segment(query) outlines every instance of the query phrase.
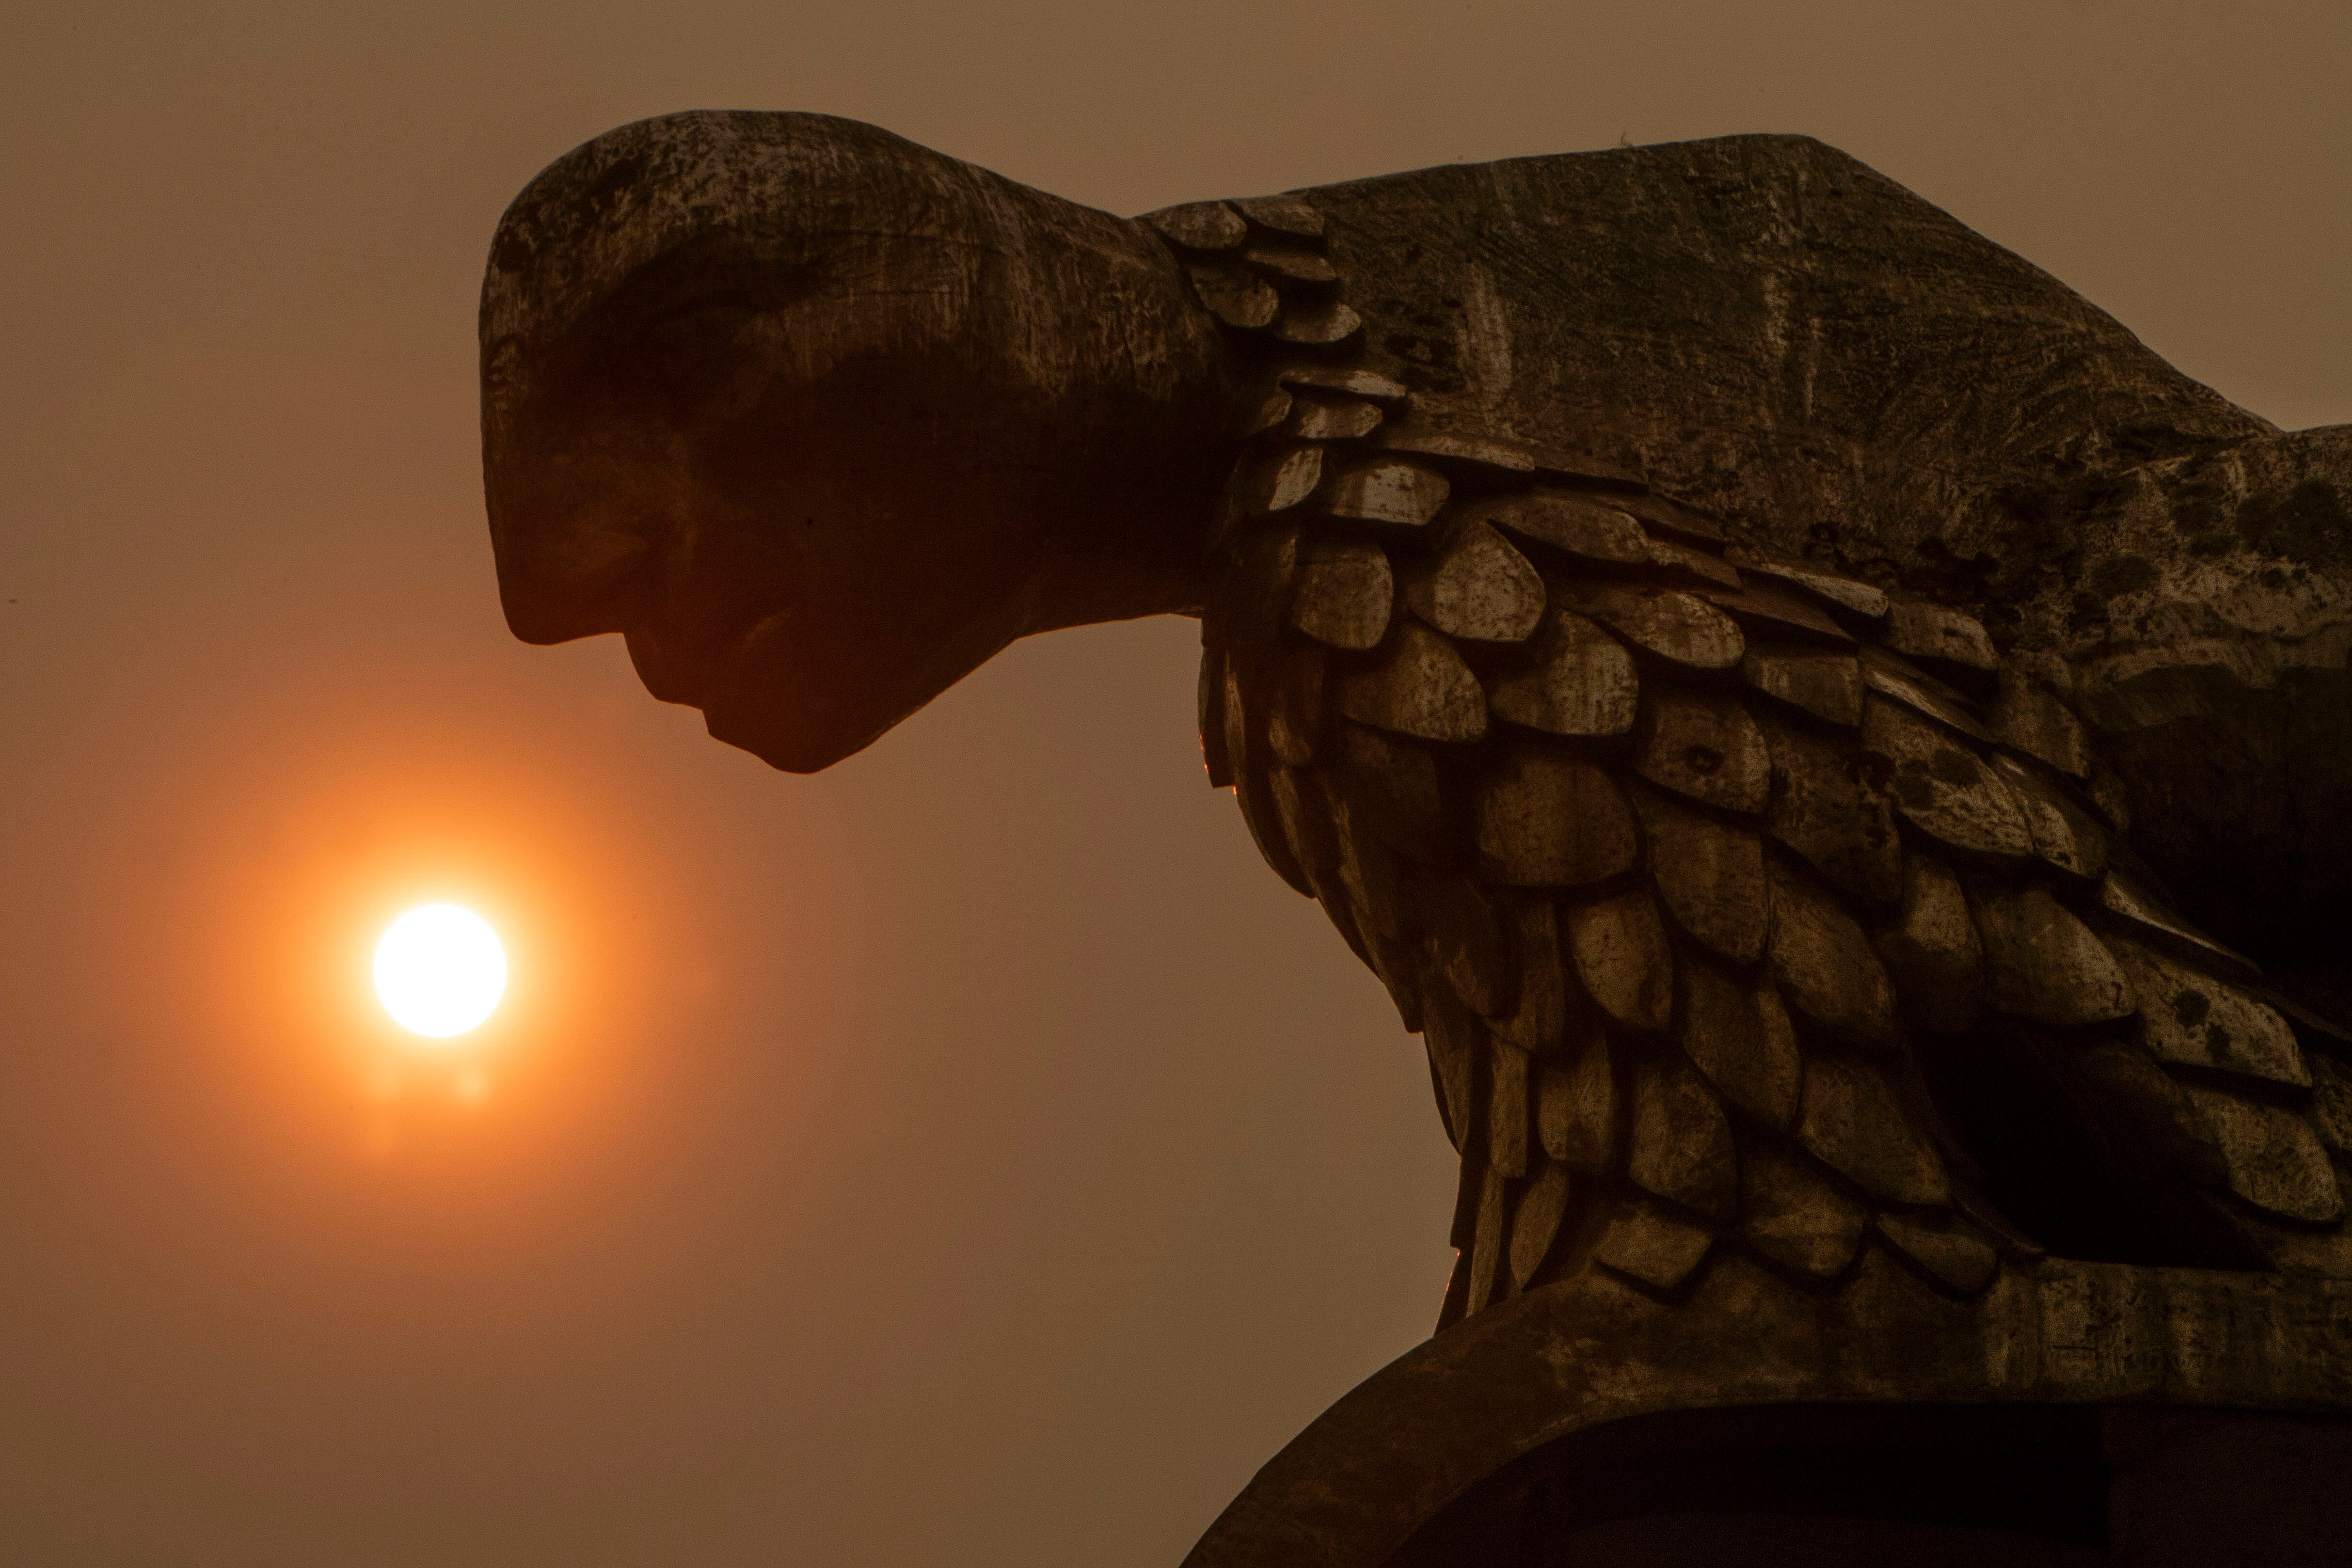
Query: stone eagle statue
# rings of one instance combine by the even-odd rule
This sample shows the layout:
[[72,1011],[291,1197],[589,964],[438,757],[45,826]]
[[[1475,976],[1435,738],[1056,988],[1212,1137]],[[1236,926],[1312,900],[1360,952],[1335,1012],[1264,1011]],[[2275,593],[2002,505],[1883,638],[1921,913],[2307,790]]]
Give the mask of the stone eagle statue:
[[815,771],[864,747],[1017,637],[1159,612],[1200,618],[1202,753],[1275,873],[1321,907],[1426,1042],[1439,1114],[1462,1162],[1443,1329],[1539,1297],[1582,1301],[1585,1355],[1608,1357],[1610,1312],[1717,1316],[1893,1323],[1982,1348],[2009,1296],[2063,1263],[2352,1281],[2345,1180],[2352,1143],[2352,426],[2287,434],[2184,377],[2064,286],[1853,160],[1805,137],[1751,136],[1454,167],[1120,218],[1045,194],[864,125],[812,115],[698,112],[623,127],[572,152],[531,182],[499,225],[480,312],[486,486],[504,609],[526,642],[621,632],[647,689],[782,769]]

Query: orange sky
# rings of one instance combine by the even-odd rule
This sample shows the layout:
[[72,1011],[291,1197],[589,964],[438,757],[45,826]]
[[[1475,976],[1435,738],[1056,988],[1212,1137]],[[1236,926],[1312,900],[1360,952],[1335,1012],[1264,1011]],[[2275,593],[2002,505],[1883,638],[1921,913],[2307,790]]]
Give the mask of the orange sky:
[[[856,5],[47,7],[0,48],[0,1555],[53,1565],[1017,1564],[1173,1563],[1253,1469],[1334,1396],[1428,1332],[1444,1277],[1452,1172],[1417,1048],[1318,914],[1259,865],[1227,798],[1202,787],[1190,719],[1194,628],[1174,621],[1058,634],[1021,646],[871,750],[814,779],[776,775],[639,694],[614,640],[534,651],[499,621],[478,486],[472,324],[482,253],[504,202],[569,145],[630,118],[688,107],[809,108],[865,119],[1053,191],[1124,212],[1449,162],[1759,130],[1811,132],[1854,153],[2078,287],[2192,374],[2289,427],[2352,419],[2352,16],[2340,5]],[[366,949],[393,912],[447,896],[497,917],[515,959],[509,1006],[458,1058],[406,1051],[366,997]]]

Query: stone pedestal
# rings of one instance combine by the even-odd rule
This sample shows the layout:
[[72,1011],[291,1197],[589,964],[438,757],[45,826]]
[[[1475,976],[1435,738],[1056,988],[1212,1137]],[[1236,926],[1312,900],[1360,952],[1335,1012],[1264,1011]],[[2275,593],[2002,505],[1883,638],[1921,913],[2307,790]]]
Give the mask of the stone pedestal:
[[[2352,1285],[2311,1279],[2052,1262],[2006,1277],[1981,1306],[1941,1301],[1891,1272],[1866,1274],[1839,1297],[1819,1300],[1729,1259],[1685,1301],[1670,1305],[1595,1274],[1538,1291],[1443,1333],[1359,1386],[1272,1460],[1198,1543],[1186,1568],[1759,1568],[1783,1563],[2045,1568],[2114,1563],[2142,1568],[2251,1568],[2352,1563]],[[1643,1351],[1629,1360],[1591,1354],[1630,1342]]]

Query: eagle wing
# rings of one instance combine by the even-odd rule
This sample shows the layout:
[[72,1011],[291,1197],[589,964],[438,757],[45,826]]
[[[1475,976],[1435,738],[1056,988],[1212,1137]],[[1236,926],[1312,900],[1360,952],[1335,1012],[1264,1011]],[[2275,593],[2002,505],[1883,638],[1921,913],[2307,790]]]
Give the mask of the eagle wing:
[[2010,1260],[2049,1250],[2109,1260],[2352,1271],[2336,1161],[2352,1158],[2352,1084],[2330,1058],[2345,1038],[2263,990],[2256,968],[2180,918],[2131,845],[2127,793],[2070,704],[2062,664],[1996,649],[1980,623],[1948,606],[1737,547],[1719,520],[1601,462],[1418,418],[1411,389],[1359,363],[1361,329],[1320,249],[1321,214],[1299,198],[1183,206],[1150,216],[1264,381],[1216,528],[1221,582],[1203,617],[1201,730],[1211,782],[1233,789],[1267,863],[1325,912],[1425,1041],[1441,1118],[1463,1163],[1444,1322],[1592,1265],[1672,1297],[1721,1249],[1739,1249],[1814,1288],[1834,1288],[1875,1245],[1938,1291],[1972,1296]]

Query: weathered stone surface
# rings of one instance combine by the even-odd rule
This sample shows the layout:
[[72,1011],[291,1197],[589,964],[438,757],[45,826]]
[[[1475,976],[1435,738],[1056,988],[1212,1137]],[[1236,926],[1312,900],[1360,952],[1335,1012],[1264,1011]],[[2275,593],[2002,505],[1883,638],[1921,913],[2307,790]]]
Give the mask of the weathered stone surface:
[[1873,941],[1893,980],[1902,1011],[1914,1024],[1933,1033],[1951,1035],[1965,1032],[1980,1019],[1987,1002],[1984,948],[1958,876],[1941,860],[1922,852],[1906,857],[1904,897],[1894,920],[1877,933]]
[[1412,529],[1422,528],[1433,519],[1448,497],[1450,486],[1442,474],[1427,466],[1402,461],[1376,461],[1350,469],[1331,481],[1322,508],[1332,517]]
[[2294,1112],[2196,1083],[2182,1085],[2211,1133],[2223,1160],[2228,1188],[2258,1209],[2309,1224],[2334,1224],[2345,1217],[2344,1199],[2326,1148],[2313,1124]]
[[2259,978],[2260,970],[2251,960],[2214,940],[2175,914],[2157,894],[2132,873],[2112,865],[2100,883],[2100,906],[2129,926],[2141,940],[2163,946],[2219,973],[2246,979]]
[[1277,374],[1277,380],[1285,385],[1309,388],[1385,402],[1399,402],[1408,396],[1408,388],[1393,379],[1360,367],[1341,365],[1293,365],[1285,366]]
[[2106,831],[2052,782],[2007,755],[1995,755],[1990,766],[2025,821],[2037,857],[2060,871],[2086,880],[2098,878],[2105,871],[2107,854]]
[[1221,587],[1219,610],[1228,645],[1234,650],[1253,650],[1270,643],[1282,623],[1298,572],[1303,543],[1301,530],[1295,522],[1277,521],[1251,529],[1234,547],[1234,566]]
[[1296,891],[1313,896],[1306,870],[1294,858],[1268,783],[1271,766],[1264,734],[1264,690],[1251,691],[1241,664],[1229,659],[1225,667],[1225,694],[1220,709],[1224,727],[1224,748],[1234,768],[1238,803],[1253,841],[1269,867]]
[[1447,1230],[1448,1244],[1465,1253],[1454,1273],[1466,1290],[1468,1254],[1475,1245],[1479,1207],[1486,1170],[1483,1153],[1475,1149],[1459,1163],[1454,1206]]
[[1427,877],[1422,884],[1420,904],[1432,955],[1457,995],[1472,1011],[1488,1018],[1511,1009],[1517,999],[1517,972],[1511,937],[1489,893],[1469,878],[1440,873]]
[[1337,708],[1342,715],[1369,726],[1426,740],[1460,743],[1479,740],[1486,731],[1487,710],[1485,694],[1467,664],[1446,639],[1415,622],[1400,624],[1385,655],[1373,667],[1345,672],[1338,681]]
[[1543,1264],[1559,1232],[1573,1188],[1569,1167],[1553,1161],[1544,1161],[1524,1189],[1512,1217],[1509,1258],[1511,1276],[1516,1289],[1526,1289]]
[[1482,1148],[1480,1077],[1486,1049],[1486,1030],[1442,982],[1424,988],[1423,1037],[1443,1123],[1456,1151],[1468,1154]]
[[1645,651],[1668,664],[1696,671],[1728,670],[1738,664],[1746,643],[1737,625],[1729,618],[1695,596],[1678,591],[1595,582],[1580,584],[1562,591],[1562,601],[1620,634],[1639,650]]
[[1890,612],[1889,601],[1884,591],[1867,583],[1822,571],[1801,563],[1770,559],[1745,550],[1734,550],[1731,557],[1744,570],[1767,577],[1795,590],[1869,626],[1883,622]]
[[1408,1034],[1421,1032],[1423,1028],[1423,986],[1413,956],[1398,941],[1362,929],[1354,905],[1345,898],[1345,883],[1338,883],[1342,897],[1324,902],[1337,929],[1380,981],[1399,1012],[1401,1026]]
[[1730,1105],[1775,1131],[1785,1131],[1795,1114],[1803,1066],[1793,1030],[1774,989],[1748,983],[1704,960],[1686,959],[1678,966],[1680,994],[1676,1015],[1677,1036],[1685,1055]]
[[1882,786],[1891,770],[1885,759],[1790,724],[1775,723],[1765,727],[1774,772],[1766,827],[1769,836],[1811,864],[1834,889],[1866,904],[1894,904],[1902,894],[1904,853],[1892,807]]
[[1861,723],[1864,689],[1859,660],[1853,653],[1750,643],[1741,662],[1741,677],[1748,685],[1817,718],[1834,725],[1855,727]]
[[1531,1113],[1528,1056],[1514,1045],[1497,1040],[1491,1041],[1487,1134],[1487,1155],[1494,1168],[1507,1177],[1521,1178],[1528,1175]]
[[1987,727],[2000,743],[2078,781],[2088,779],[2094,758],[2088,733],[2080,718],[2059,698],[2021,669],[2011,667],[2001,670],[1998,695],[1987,718]]
[[1822,1058],[1808,1063],[1795,1136],[1807,1151],[1869,1193],[1893,1202],[1921,1206],[1941,1205],[1949,1201],[1950,1188],[1941,1160],[1914,1129],[1882,1073],[1871,1064],[1847,1058]]
[[1771,763],[1764,735],[1744,707],[1730,698],[1670,687],[1651,690],[1635,737],[1634,768],[1642,777],[1664,789],[1722,810],[1760,816],[1769,800]]
[[1282,880],[1304,896],[1314,897],[1313,887],[1306,867],[1296,859],[1290,847],[1290,838],[1270,786],[1274,768],[1258,768],[1245,774],[1236,789],[1244,821],[1262,857]]
[[2306,1051],[2329,1052],[2344,1061],[2352,1061],[2352,1031],[2314,1012],[2274,989],[2265,988],[2259,998],[2282,1015],[2299,1043]]
[[1875,699],[1866,703],[1862,736],[1866,748],[1889,758],[1894,765],[1886,793],[1901,815],[1931,837],[1958,851],[1982,855],[2021,859],[2032,853],[2033,843],[2024,820],[2010,793],[1976,753],[1945,732],[1891,703]]
[[1444,467],[1484,477],[1532,474],[1535,461],[1525,447],[1515,442],[1465,432],[1421,428],[1391,428],[1382,431],[1379,444],[1385,450],[1428,458]]
[[1324,449],[1320,444],[1310,444],[1286,446],[1252,457],[1235,485],[1249,511],[1260,514],[1280,513],[1298,507],[1315,493],[1321,483],[1324,471]]
[[1994,738],[1968,700],[1907,663],[1875,644],[1864,644],[1859,651],[1866,687],[1985,747],[1994,744]]
[[1269,750],[1282,764],[1297,768],[1314,763],[1324,729],[1324,660],[1311,653],[1285,650],[1268,661],[1266,733]]
[[1648,564],[1666,574],[1727,591],[1737,597],[1744,585],[1738,570],[1720,556],[1671,540],[1652,537],[1648,545]]
[[1234,786],[1234,764],[1227,744],[1225,702],[1229,673],[1227,650],[1213,645],[1205,647],[1196,685],[1197,724],[1202,749],[1204,771],[1212,789],[1225,789]]
[[1406,578],[1405,600],[1413,612],[1431,626],[1451,637],[1478,642],[1507,643],[1525,641],[1535,630],[1546,608],[1543,581],[1525,558],[1491,527],[1475,522],[1457,530],[1433,562]]
[[2352,1158],[2352,1071],[2324,1057],[2314,1057],[2310,1062],[2314,1093],[2311,1107],[2311,1121],[2322,1142],[2340,1160]]
[[1990,674],[1999,667],[1999,658],[1982,624],[1973,617],[1945,606],[1917,600],[1895,599],[1890,604],[1891,612],[1883,633],[1885,644],[1895,652],[1923,663],[1959,672]]
[[1597,1176],[1608,1175],[1615,1168],[1619,1151],[1619,1122],[1616,1078],[1612,1055],[1597,1024],[1585,1031],[1563,1061],[1552,1061],[1540,1064],[1537,1084],[1538,1129],[1546,1155],[1575,1172]]
[[1843,628],[1814,604],[1760,581],[1739,590],[1708,586],[1696,591],[1708,602],[1726,612],[1751,635],[1810,638],[1832,646],[1851,646],[1854,640]]
[[1637,520],[1624,511],[1591,497],[1549,491],[1540,492],[1486,505],[1470,514],[1528,541],[1580,560],[1616,565],[1637,565],[1648,562],[1651,544]]
[[1572,754],[1521,741],[1501,747],[1492,768],[1479,781],[1473,804],[1474,834],[1482,870],[1494,880],[1517,886],[1576,886],[1604,880],[1632,869],[1639,853],[1634,817],[1622,791],[1601,767]]
[[1304,551],[1288,609],[1289,623],[1305,635],[1342,651],[1364,651],[1378,646],[1389,627],[1394,593],[1392,575],[1387,554],[1377,546],[1364,541],[1324,540],[1308,545]]
[[[1561,1281],[1515,1307],[1418,1346],[1334,1406],[1262,1470],[1195,1549],[1187,1568],[1250,1568],[1286,1562],[1308,1539],[1328,1568],[1379,1568],[1433,1512],[1568,1428],[1580,1444],[1626,1418],[1695,1408],[1756,1408],[1787,1400],[1792,1382],[1851,1415],[1989,1401],[2009,1410],[2036,1407],[2063,1426],[2091,1427],[2100,1411],[2186,1425],[2215,1441],[2165,1447],[2173,1461],[2149,1474],[2116,1448],[2117,1479],[2150,1484],[2124,1492],[2116,1562],[2199,1568],[2330,1561],[2337,1511],[2328,1490],[2342,1461],[2329,1414],[2337,1384],[2345,1290],[2340,1281],[2197,1270],[2166,1270],[2060,1260],[1999,1272],[1980,1305],[1926,1287],[1885,1248],[1865,1250],[1847,1287],[1822,1295],[1784,1283],[1734,1248],[1711,1262],[1685,1296],[1628,1301],[1635,1288],[1603,1271]],[[1908,1563],[1936,1560],[1894,1555],[1811,1558],[1794,1531],[1754,1552],[1749,1520],[1734,1517],[1720,1556],[1664,1551],[1633,1561],[1685,1563],[1773,1561]],[[2012,1565],[2099,1560],[2105,1550],[1969,1531],[1941,1561]],[[2299,1453],[2277,1491],[2254,1491],[2219,1449],[2225,1444],[2267,1469]],[[1621,1359],[1596,1353],[1595,1324],[1609,1324],[1635,1351]],[[1396,1435],[1439,1426],[1456,1441],[1399,1443]],[[1540,1511],[1503,1513],[1502,1527],[1541,1525]],[[1969,1472],[1939,1467],[1930,1479],[1950,1485]],[[1653,1449],[1635,1449],[1627,1469],[1639,1476]],[[2184,1494],[2187,1511],[2166,1511],[2166,1491]],[[2285,1434],[2318,1439],[2297,1451],[2280,1441]],[[2241,1543],[2235,1560],[2199,1547]],[[2185,1513],[2208,1530],[2175,1532]],[[2187,1388],[2209,1407],[2182,1411]]]
[[1846,1270],[1859,1250],[1870,1217],[1867,1206],[1823,1178],[1813,1166],[1766,1142],[1748,1142],[1742,1148],[1742,1239],[1771,1261],[1818,1280],[1832,1279]]
[[1160,233],[1185,249],[1204,252],[1228,251],[1239,247],[1247,235],[1247,225],[1236,212],[1223,202],[1211,201],[1185,204],[1148,214],[1145,218]]
[[1489,1165],[1484,1169],[1470,1255],[1472,1264],[1467,1305],[1470,1313],[1480,1312],[1495,1299],[1497,1284],[1508,1284],[1504,1258],[1509,1197],[1509,1180]]
[[2108,937],[2105,945],[2118,961],[2139,1004],[2139,1039],[2158,1060],[2299,1087],[2311,1086],[2313,1075],[2288,1024],[2279,1013],[2231,985],[2181,965],[2151,949],[2120,938]]
[[1673,1291],[1685,1283],[1706,1256],[1714,1239],[1711,1232],[1658,1205],[1637,1198],[1621,1199],[1608,1218],[1593,1254],[1596,1262],[1659,1291]]
[[1368,401],[1339,401],[1297,398],[1290,421],[1290,434],[1299,440],[1316,442],[1360,439],[1380,426],[1383,417],[1381,408]]
[[2118,832],[2130,833],[2135,821],[2128,789],[2122,778],[2105,759],[2095,756],[2090,775],[2084,787],[2094,807],[2108,824]]
[[1884,1212],[1875,1218],[1876,1228],[1888,1244],[1945,1288],[1963,1295],[1975,1295],[1990,1285],[1998,1267],[1998,1256],[1991,1246],[1957,1222],[1932,1224],[1915,1216]]
[[1324,236],[1327,225],[1321,210],[1300,195],[1278,195],[1234,199],[1230,204],[1253,224],[1282,235],[1312,240]]
[[1574,448],[1533,442],[1522,442],[1533,459],[1535,475],[1543,481],[1559,482],[1586,489],[1598,487],[1608,493],[1606,498],[1613,502],[1631,499],[1631,493],[1640,493],[1645,486],[1645,481],[1632,468],[1593,455],[1587,444]]
[[1274,320],[1280,305],[1279,296],[1270,285],[1237,267],[1205,264],[1193,266],[1189,272],[1195,293],[1211,313],[1228,326],[1247,329],[1263,328]]
[[1320,786],[1311,779],[1303,779],[1298,770],[1285,767],[1270,770],[1267,790],[1292,856],[1318,897],[1326,877],[1337,870],[1342,856]]
[[1369,935],[1402,941],[1412,929],[1413,918],[1406,900],[1395,855],[1376,837],[1358,823],[1354,800],[1343,794],[1332,798],[1334,825],[1341,853],[1338,873],[1360,926]]
[[1534,459],[1536,474],[1541,478],[1587,487],[1599,486],[1613,494],[1620,491],[1639,492],[1646,483],[1632,467],[1593,455],[1589,442],[1573,447],[1523,441]]
[[1238,424],[1236,434],[1244,438],[1258,435],[1281,426],[1289,417],[1296,401],[1288,390],[1277,386],[1272,389]]
[[1776,874],[1771,879],[1772,928],[1769,946],[1769,971],[1788,1006],[1832,1041],[1864,1048],[1885,1048],[1896,1039],[1895,994],[1888,976],[1857,922],[1828,894],[1799,877]]
[[1338,274],[1328,257],[1302,245],[1253,244],[1242,250],[1243,262],[1280,282],[1322,284],[1335,281]]
[[1993,1009],[2059,1028],[2079,1027],[2129,1017],[2137,1009],[2137,998],[2119,965],[2086,925],[2042,888],[1987,893],[1974,901],[1973,911],[1985,952],[1988,1001]]
[[1305,303],[1294,303],[1284,309],[1272,329],[1275,336],[1286,342],[1314,346],[1327,346],[1339,343],[1360,332],[1362,320],[1351,308],[1337,300],[1326,299]]
[[1629,1029],[1664,1033],[1671,1022],[1675,965],[1672,947],[1653,896],[1646,888],[1635,888],[1599,901],[1572,904],[1568,911],[1569,951],[1585,991],[1609,1018]]
[[1726,1225],[1736,1216],[1738,1188],[1738,1170],[1730,1124],[1715,1095],[1703,1078],[1680,1056],[1660,1052],[1646,1055],[1635,1064],[1631,1085],[1632,1114],[1627,1174],[1638,1187]]
[[1495,717],[1558,736],[1599,737],[1624,733],[1635,724],[1639,686],[1633,662],[1622,644],[1586,618],[1563,610],[1548,615],[1533,646],[1530,666],[1498,677],[1489,687],[1489,705]]
[[[2229,1176],[2213,1127],[2193,1103],[2182,1084],[2137,1047],[2106,1040],[2057,1060],[2056,1064],[2084,1101],[2098,1107],[2101,1120],[2138,1144],[2163,1172],[2176,1179],[2212,1186],[2225,1186]],[[2133,1174],[2147,1179],[2144,1167]]]
[[1439,784],[1435,760],[1428,747],[1386,732],[1343,721],[1333,727],[1334,780],[1345,803],[1349,825],[1421,861],[1443,865],[1454,860],[1453,826]]
[[[1375,936],[1364,924],[1362,915],[1349,891],[1346,867],[1350,849],[1342,835],[1340,812],[1331,805],[1324,780],[1303,770],[1281,769],[1279,781],[1287,783],[1298,807],[1295,814],[1282,804],[1284,789],[1271,788],[1285,831],[1307,882],[1309,895],[1318,900],[1347,945],[1395,994],[1397,987],[1374,948]],[[1391,943],[1388,952],[1405,967],[1404,979],[1417,991],[1414,958]],[[1311,819],[1328,861],[1322,863],[1309,854],[1307,824]],[[1420,1028],[1417,994],[1410,1006],[1399,998],[1400,1011],[1408,1019],[1407,1032],[1417,1032]]]
[[1734,826],[1645,789],[1632,797],[1646,840],[1652,880],[1668,916],[1678,928],[1706,946],[1740,965],[1751,965],[1761,956],[1769,927],[1769,902],[1761,837],[1753,828]]
[[1536,894],[1510,897],[1503,904],[1517,963],[1517,984],[1515,1006],[1507,1013],[1489,1018],[1490,1027],[1496,1035],[1522,1050],[1542,1055],[1558,1050],[1565,1039],[1570,1008],[1570,990],[1560,952],[1554,905],[1549,896]]
[[1623,497],[1622,503],[1652,534],[1717,549],[1724,547],[1727,538],[1719,517],[1665,496],[1647,493]]

